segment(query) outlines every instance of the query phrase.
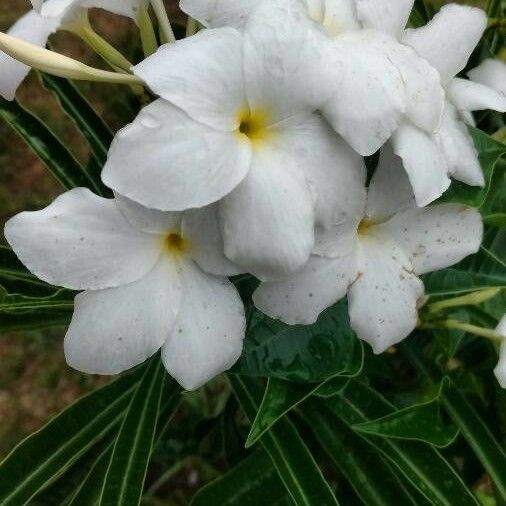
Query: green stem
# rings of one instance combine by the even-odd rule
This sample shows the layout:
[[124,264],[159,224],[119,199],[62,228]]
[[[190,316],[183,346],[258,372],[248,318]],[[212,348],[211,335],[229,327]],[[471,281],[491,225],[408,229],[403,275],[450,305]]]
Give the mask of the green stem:
[[155,32],[153,26],[149,13],[147,5],[141,4],[139,8],[139,14],[138,21],[141,39],[142,46],[145,57],[147,57],[155,53],[158,48],[158,45]]
[[462,296],[444,300],[433,303],[428,306],[429,313],[433,314],[449,308],[470,305],[477,305],[495,297],[502,291],[502,288],[494,288],[490,289],[481,290]]
[[198,32],[199,26],[198,21],[191,17],[188,17],[186,28],[186,37],[190,37]]
[[173,31],[164,5],[163,0],[151,0],[151,4],[155,13],[159,26],[160,30],[160,34],[162,43],[171,43],[176,41],[176,39]]
[[492,329],[485,328],[461,322],[457,320],[447,320],[430,325],[431,324],[422,324],[420,328],[432,329],[437,328],[444,328],[454,330],[461,330],[465,332],[471,333],[476,335],[490,340],[498,344],[502,344],[504,338]]

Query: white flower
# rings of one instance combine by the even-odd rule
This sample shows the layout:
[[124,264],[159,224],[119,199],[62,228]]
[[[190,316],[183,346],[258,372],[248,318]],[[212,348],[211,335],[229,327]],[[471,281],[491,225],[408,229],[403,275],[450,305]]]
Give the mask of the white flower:
[[424,294],[423,284],[418,275],[450,266],[478,250],[484,228],[478,211],[458,205],[444,205],[425,208],[417,207],[400,160],[387,145],[382,151],[380,164],[371,182],[368,194],[356,206],[356,219],[343,221],[334,228],[320,235],[317,251],[303,271],[281,282],[262,284],[254,295],[255,305],[267,314],[291,324],[313,324],[321,312],[348,294],[349,312],[352,326],[359,338],[368,342],[378,354],[407,337],[417,324],[417,304]]
[[[23,16],[8,30],[8,34],[41,47],[45,47],[50,35],[58,30],[71,28],[73,23],[78,22],[86,9],[94,7],[102,8],[117,14],[129,16],[136,22],[139,5],[148,0],[47,0],[43,2],[32,2],[34,9]],[[8,100],[13,100],[17,89],[30,71],[30,67],[14,59],[0,50],[0,95]]]
[[[437,69],[446,92],[446,97],[441,125],[437,132],[430,134],[421,130],[416,124],[404,123],[394,136],[393,143],[395,152],[402,157],[407,171],[417,192],[417,202],[423,206],[438,197],[449,183],[448,175],[467,184],[475,186],[483,186],[485,182],[473,141],[463,120],[469,118],[469,112],[489,108],[504,112],[506,108],[506,99],[496,92],[481,84],[454,77],[465,67],[472,52],[478,43],[486,27],[487,17],[481,9],[465,6],[451,4],[443,7],[426,26],[413,30],[407,30],[402,38],[403,42],[410,45]],[[430,193],[439,187],[441,192]]]
[[[243,35],[233,28],[203,30],[194,36],[161,48],[153,55],[135,67],[134,72],[161,98],[144,108],[135,121],[119,133],[112,146],[102,176],[105,183],[119,193],[148,207],[173,211],[204,206],[221,199],[219,206],[226,256],[263,280],[277,279],[301,268],[307,263],[314,245],[314,225],[324,225],[337,207],[344,214],[348,201],[354,197],[346,192],[352,182],[361,177],[363,162],[332,130],[316,111],[332,87],[319,73],[322,35],[308,24],[303,6],[289,0],[269,0],[254,12]],[[284,12],[285,26],[274,25],[280,10]],[[339,190],[331,194],[329,186]]]
[[[417,126],[425,136],[433,134],[440,126],[444,100],[444,92],[441,85],[439,73],[410,47],[399,42],[412,8],[413,0],[392,1],[388,0],[306,0],[307,15],[323,27],[329,41],[324,56],[328,68],[322,67],[319,72],[332,74],[335,85],[332,97],[322,107],[323,113],[332,125],[356,151],[365,156],[373,154],[385,143],[404,121]],[[204,24],[212,27],[227,24],[241,29],[254,10],[254,2],[236,2],[232,0],[182,0],[181,7]],[[438,197],[448,188],[450,181],[445,171],[435,164],[426,168],[420,173],[411,170],[410,158],[406,156],[407,166],[419,205],[425,205]],[[400,134],[401,152],[403,140],[411,132],[407,126]],[[281,11],[277,24],[286,24]]]
[[496,333],[504,338],[500,348],[500,356],[498,364],[494,370],[494,373],[499,383],[502,388],[506,388],[506,315],[504,315],[496,329]]
[[497,59],[486,59],[477,67],[469,71],[468,75],[471,81],[481,84],[505,96],[506,96],[506,63]]
[[38,277],[54,285],[85,291],[76,296],[74,314],[65,339],[65,352],[68,363],[73,367],[86,373],[115,374],[141,363],[161,348],[163,361],[168,371],[187,389],[195,389],[217,374],[231,367],[240,355],[245,329],[244,309],[238,293],[226,276],[238,273],[238,269],[224,257],[222,241],[218,227],[215,207],[183,213],[168,213],[149,210],[123,198],[105,199],[92,194],[89,190],[80,188],[65,193],[44,210],[18,214],[5,225],[5,236],[22,262]]

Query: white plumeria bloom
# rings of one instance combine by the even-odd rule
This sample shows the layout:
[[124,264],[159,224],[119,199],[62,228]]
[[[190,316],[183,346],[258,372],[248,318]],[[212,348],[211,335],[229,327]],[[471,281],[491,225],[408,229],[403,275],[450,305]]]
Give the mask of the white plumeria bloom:
[[[73,24],[78,23],[87,9],[95,7],[105,9],[116,14],[127,16],[137,22],[137,14],[141,3],[145,3],[149,0],[46,0],[45,2],[39,1],[32,1],[33,9],[23,16],[8,30],[8,34],[41,47],[45,47],[51,34],[61,29],[71,29]],[[16,60],[0,50],[0,96],[12,101],[18,88],[30,71],[30,67]]]
[[393,141],[395,152],[403,158],[404,164],[411,176],[419,178],[420,195],[419,204],[425,204],[438,197],[438,193],[431,195],[431,190],[438,187],[442,189],[450,183],[449,176],[473,186],[484,186],[485,182],[475,146],[466,126],[462,120],[471,116],[469,112],[484,109],[492,109],[504,112],[506,108],[506,98],[492,89],[482,84],[455,77],[465,67],[472,52],[478,44],[487,25],[487,17],[483,10],[473,7],[451,4],[442,8],[426,26],[412,30],[407,30],[401,40],[411,46],[437,69],[446,92],[446,96],[441,126],[435,134],[428,134],[416,125],[407,123],[400,128],[394,136]]
[[407,337],[416,327],[418,316],[418,304],[424,295],[424,283],[416,276],[453,265],[479,249],[483,232],[482,220],[477,210],[457,205],[445,205],[423,208],[417,206],[400,159],[388,146],[382,150],[380,164],[371,182],[367,197],[366,192],[356,207],[355,219],[343,221],[319,237],[318,250],[303,271],[280,282],[263,283],[254,295],[254,303],[262,311],[289,324],[310,324],[315,322],[321,312],[348,294],[349,312],[352,326],[359,337],[371,345],[375,353],[380,353]]
[[[243,34],[230,27],[204,30],[194,36],[163,47],[133,69],[160,98],[142,110],[134,122],[119,133],[112,146],[102,176],[104,182],[118,193],[151,208],[174,211],[204,206],[219,200],[220,218],[227,257],[262,280],[278,279],[288,273],[301,269],[307,262],[313,249],[315,224],[325,226],[336,210],[345,215],[347,202],[355,197],[348,190],[360,176],[364,161],[346,145],[315,110],[321,105],[332,85],[320,76],[320,51],[323,35],[312,29],[304,18],[304,7],[290,0],[269,0],[256,10]],[[274,24],[282,10],[287,23],[281,26]],[[337,191],[329,193],[329,185]]]
[[85,291],[76,296],[74,314],[65,338],[66,361],[73,367],[87,373],[116,374],[141,363],[161,348],[163,362],[170,374],[188,390],[196,389],[214,376],[231,367],[240,356],[245,329],[244,309],[238,293],[226,276],[239,273],[238,268],[224,257],[222,241],[217,223],[217,211],[215,207],[183,213],[160,212],[144,208],[124,198],[107,199],[96,196],[87,189],[79,188],[63,194],[45,209],[35,212],[24,212],[12,218],[5,226],[5,237],[22,262],[39,278],[54,285]]
[[[444,102],[444,91],[441,85],[439,73],[410,47],[399,42],[413,6],[413,0],[404,0],[393,2],[389,0],[306,0],[307,16],[324,28],[330,42],[325,56],[335,72],[334,81],[336,85],[332,97],[322,107],[323,114],[356,151],[365,156],[377,151],[403,123],[413,124],[427,135],[433,134],[440,126]],[[254,11],[256,2],[228,0],[181,0],[181,8],[207,26],[214,27],[226,24],[242,29]],[[425,205],[441,195],[449,187],[450,181],[445,172],[438,167],[427,166],[421,174],[411,170],[411,164],[406,165],[419,205]],[[411,131],[407,125],[398,135],[401,154],[405,146],[404,141]],[[278,24],[286,23],[280,16]]]
[[504,315],[496,329],[497,334],[498,334],[504,338],[500,348],[500,355],[498,364],[494,370],[494,373],[501,387],[506,389],[506,315]]

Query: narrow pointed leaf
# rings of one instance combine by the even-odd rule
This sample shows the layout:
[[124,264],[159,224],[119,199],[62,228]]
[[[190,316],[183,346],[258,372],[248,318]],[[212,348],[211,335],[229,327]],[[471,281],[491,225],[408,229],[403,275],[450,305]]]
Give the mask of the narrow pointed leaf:
[[71,312],[73,309],[75,292],[64,289],[56,290],[52,295],[44,297],[30,297],[22,295],[12,294],[7,294],[4,289],[0,286],[0,313],[26,313],[63,311],[67,311]]
[[[295,427],[287,418],[281,420],[259,439],[263,447],[269,455],[279,475],[292,499],[297,506],[325,506],[338,504],[336,499],[307,447],[299,435]],[[237,398],[248,419],[252,422],[256,416],[261,400],[261,395],[254,380],[233,375],[228,375]]]
[[[441,455],[436,449],[427,444],[416,441],[403,441],[362,434],[364,439],[378,448],[399,472],[433,505],[437,506],[472,505],[476,506],[478,503],[454,469]],[[325,405],[348,425],[352,426],[387,415],[395,411],[395,407],[383,398],[380,394],[369,387],[353,379],[340,395],[324,400]]]
[[211,505],[230,506],[241,506],[265,504],[274,505],[286,497],[287,493],[269,457],[263,449],[258,449],[235,467],[229,471],[225,475],[210,483],[198,491],[191,501],[190,506],[207,506]]
[[100,192],[93,180],[82,166],[47,126],[38,118],[27,110],[16,101],[8,101],[0,97],[0,117],[4,119],[16,133],[18,133],[51,173],[65,189],[71,189],[77,187],[86,187],[95,192]]
[[383,417],[353,426],[353,430],[367,434],[396,439],[415,440],[426,442],[440,448],[446,447],[453,443],[459,432],[458,428],[442,417],[440,399],[443,389],[447,390],[449,382],[444,382],[437,396],[431,401],[401,409]]
[[135,387],[144,371],[144,366],[139,368],[123,376],[104,387],[80,399],[52,420],[43,428],[26,439],[15,448],[0,465],[0,505],[5,506],[18,506],[26,504],[36,493],[63,473],[93,446],[107,435],[114,427],[118,426],[129,403]]
[[321,445],[346,477],[359,497],[369,506],[390,506],[395,504],[414,505],[413,501],[389,466],[385,462],[379,452],[356,434],[342,421],[322,404],[315,402],[307,402],[303,407],[304,416]]

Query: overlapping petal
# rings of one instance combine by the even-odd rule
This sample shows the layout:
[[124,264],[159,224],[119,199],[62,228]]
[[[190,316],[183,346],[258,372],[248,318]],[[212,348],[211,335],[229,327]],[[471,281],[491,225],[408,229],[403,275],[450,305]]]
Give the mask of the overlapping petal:
[[6,223],[5,234],[7,240],[23,263],[39,278],[52,284],[72,289],[100,289],[118,286],[136,281],[150,271],[160,256],[161,247],[159,237],[134,229],[123,216],[113,200],[98,197],[86,189],[78,188],[61,195],[50,205],[41,211],[20,213]]
[[465,67],[472,52],[477,45],[487,25],[487,17],[483,10],[473,7],[454,4],[450,4],[443,7],[428,24],[420,28],[407,30],[401,40],[407,44],[413,47],[421,56],[425,58],[439,71],[443,84],[445,84]]
[[215,28],[227,26],[242,30],[247,21],[249,15],[258,4],[259,0],[180,0],[180,7],[185,13],[197,20],[205,26],[209,28]]
[[408,20],[415,0],[356,0],[356,6],[358,15],[364,27],[374,29],[388,33],[396,37],[400,35],[406,26]]
[[179,211],[189,208],[202,207],[217,201],[232,190],[243,180],[249,169],[251,154],[251,148],[247,142],[238,142],[236,134],[217,130],[194,121],[183,112],[166,101],[159,99],[143,109],[133,123],[123,129],[112,144],[102,176],[104,182],[117,192],[148,207],[168,211]]
[[246,102],[242,70],[242,35],[231,27],[212,30],[204,30],[191,37],[172,44],[163,45],[157,52],[134,67],[134,73],[146,82],[153,92],[179,107],[194,119],[211,127],[228,131],[236,130],[239,126],[239,112],[247,106]]
[[183,289],[182,305],[170,336],[162,348],[162,360],[169,373],[188,390],[196,389],[218,374],[230,368],[237,360],[241,353],[246,324],[243,305],[238,293],[230,281],[224,278],[210,276],[205,274],[192,264],[182,264],[180,273]]
[[355,247],[348,256],[331,260],[314,255],[302,271],[287,279],[277,282],[262,283],[254,294],[253,299],[256,307],[271,317],[279,319],[288,324],[314,324],[322,311],[331,306],[345,296],[350,285],[357,276],[357,261]]
[[221,220],[226,256],[246,270],[263,280],[278,279],[286,274],[299,270],[307,263],[314,245],[314,204],[311,192],[303,171],[303,160],[286,150],[283,142],[279,142],[274,145],[270,143],[255,151],[250,172],[237,188],[221,201]]
[[458,78],[451,80],[447,88],[448,98],[455,106],[459,111],[475,111],[489,109],[501,112],[506,112],[506,95],[499,92],[483,84]]
[[402,160],[404,168],[408,175],[418,206],[426,206],[438,198],[449,188],[451,181],[448,175],[448,164],[443,152],[435,136],[421,130],[415,126],[404,122],[395,133],[392,139],[392,144],[395,152]]
[[423,274],[445,268],[457,263],[466,257],[478,251],[483,237],[483,224],[479,212],[475,209],[456,204],[449,204],[423,208],[412,208],[396,215],[388,222],[378,227],[379,231],[395,241],[409,257],[414,270],[418,274]]
[[359,337],[370,344],[376,354],[382,353],[405,338],[415,329],[418,318],[417,303],[424,293],[423,283],[413,274],[411,266],[404,254],[395,244],[381,241],[374,237],[361,238],[360,244],[359,263],[359,276],[350,289],[348,295],[349,310],[351,325]]
[[334,93],[330,99],[322,108],[323,114],[339,134],[359,153],[365,156],[372,155],[387,141],[398,126],[406,109],[405,87],[400,73],[382,49],[380,44],[374,43],[375,35],[368,32],[351,32],[343,35],[334,42],[328,56],[333,71],[335,84]]
[[489,87],[506,96],[506,63],[499,60],[490,59],[486,59],[477,67],[468,72],[468,75],[471,80]]
[[176,265],[163,257],[147,275],[135,282],[124,286],[103,290],[83,292],[76,297],[74,314],[65,339],[65,354],[68,364],[78,370],[92,374],[116,374],[140,364],[155,353],[164,343],[172,331],[181,303],[181,285]]

